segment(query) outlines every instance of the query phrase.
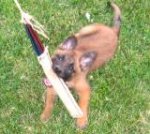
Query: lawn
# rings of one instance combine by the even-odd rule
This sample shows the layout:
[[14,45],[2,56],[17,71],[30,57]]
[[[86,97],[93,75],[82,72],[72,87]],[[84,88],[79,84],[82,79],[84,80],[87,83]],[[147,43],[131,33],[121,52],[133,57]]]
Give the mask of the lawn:
[[[0,0],[0,133],[3,134],[85,134],[150,134],[150,0],[116,0],[116,3],[120,6],[122,13],[122,25],[118,49],[114,58],[104,67],[89,75],[89,81],[92,87],[92,93],[90,105],[89,126],[83,131],[76,129],[74,120],[70,116],[60,100],[57,99],[51,119],[46,123],[42,123],[39,118],[43,107],[43,101],[42,96],[45,90],[45,89],[42,83],[43,72],[31,47],[31,43],[27,37],[24,28],[20,22],[20,14],[13,1],[7,0]],[[113,14],[111,10],[107,5],[107,0],[33,0],[19,0],[24,10],[28,11],[31,14],[46,27],[50,40],[42,39],[44,43],[48,45],[50,53],[52,53],[61,41],[65,39],[69,35],[76,32],[78,30],[83,26],[90,24],[91,22],[86,19],[85,15],[87,12],[91,14],[91,18],[94,22],[98,22],[111,25]]]

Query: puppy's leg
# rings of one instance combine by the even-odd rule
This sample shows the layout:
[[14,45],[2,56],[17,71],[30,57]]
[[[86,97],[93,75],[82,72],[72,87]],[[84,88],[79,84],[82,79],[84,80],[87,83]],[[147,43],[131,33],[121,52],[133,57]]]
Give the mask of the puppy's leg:
[[46,100],[44,109],[41,115],[41,121],[45,122],[46,121],[49,119],[51,113],[54,103],[56,96],[56,94],[53,88],[52,87],[48,87],[46,93]]
[[87,82],[81,82],[83,83],[78,86],[77,92],[79,96],[79,105],[81,109],[83,112],[83,117],[79,118],[78,117],[76,124],[77,122],[77,127],[81,128],[79,129],[83,129],[87,126],[88,120],[88,106],[90,98],[90,95],[91,91],[89,86]]

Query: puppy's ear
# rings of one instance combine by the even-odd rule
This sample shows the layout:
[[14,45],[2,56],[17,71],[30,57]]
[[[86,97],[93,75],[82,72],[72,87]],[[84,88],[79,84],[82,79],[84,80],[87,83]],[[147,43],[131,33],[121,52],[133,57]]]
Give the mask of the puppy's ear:
[[92,64],[93,64],[95,60],[97,55],[96,52],[92,51],[93,52],[87,52],[82,55],[80,59],[80,67],[82,71],[85,71],[90,68]]
[[76,47],[77,43],[77,38],[75,36],[71,36],[67,38],[60,46],[61,49],[68,50],[72,50]]

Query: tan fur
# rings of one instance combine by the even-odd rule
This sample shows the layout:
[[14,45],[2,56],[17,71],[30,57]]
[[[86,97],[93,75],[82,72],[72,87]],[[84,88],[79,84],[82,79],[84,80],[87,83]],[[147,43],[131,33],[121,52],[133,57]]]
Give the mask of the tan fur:
[[[112,57],[116,49],[116,48],[118,37],[114,31],[113,30],[113,29],[100,24],[92,25],[93,28],[94,26],[94,32],[89,33],[84,35],[78,36],[77,35],[78,44],[75,50],[73,51],[78,54],[76,55],[80,58],[84,51],[85,52],[90,50],[91,51],[96,51],[98,55],[97,56],[96,60],[93,65],[92,64],[91,70],[96,69],[96,68],[101,66],[102,65]],[[88,27],[90,27],[89,25]]]
[[[88,106],[90,98],[90,94],[91,90],[86,78],[87,78],[88,73],[100,67],[106,63],[106,62],[112,58],[116,50],[117,46],[119,28],[118,25],[113,27],[109,27],[101,24],[92,24],[81,29],[79,32],[75,34],[78,44],[74,50],[70,51],[59,49],[56,52],[56,54],[62,54],[60,53],[71,55],[69,56],[74,57],[75,67],[75,72],[70,80],[66,82],[69,87],[74,89],[77,93],[79,96],[79,105],[83,111],[84,115],[82,118],[78,118],[77,121],[77,126],[83,129],[86,125],[88,120]],[[96,58],[93,63],[88,70],[84,71],[81,70],[80,65],[80,59],[84,53],[88,52],[92,51],[96,52]],[[43,120],[47,120],[48,117],[50,112],[53,105],[52,103],[53,103],[55,97],[53,89],[51,87],[50,92],[48,89],[48,91],[45,108],[41,116],[42,121]],[[115,4],[114,4],[113,3],[113,8],[117,8],[117,13],[119,9]]]

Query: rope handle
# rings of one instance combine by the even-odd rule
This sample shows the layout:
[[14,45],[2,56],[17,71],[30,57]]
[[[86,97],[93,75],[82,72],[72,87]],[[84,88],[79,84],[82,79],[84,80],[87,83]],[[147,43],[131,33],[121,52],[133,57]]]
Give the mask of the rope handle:
[[33,18],[33,16],[29,15],[29,14],[24,12],[21,7],[18,1],[19,0],[14,0],[15,3],[20,12],[21,16],[21,23],[27,24],[31,25],[34,30],[39,34],[46,38],[47,39],[49,39],[48,35],[45,33],[47,33],[43,25],[41,25],[38,21]]

